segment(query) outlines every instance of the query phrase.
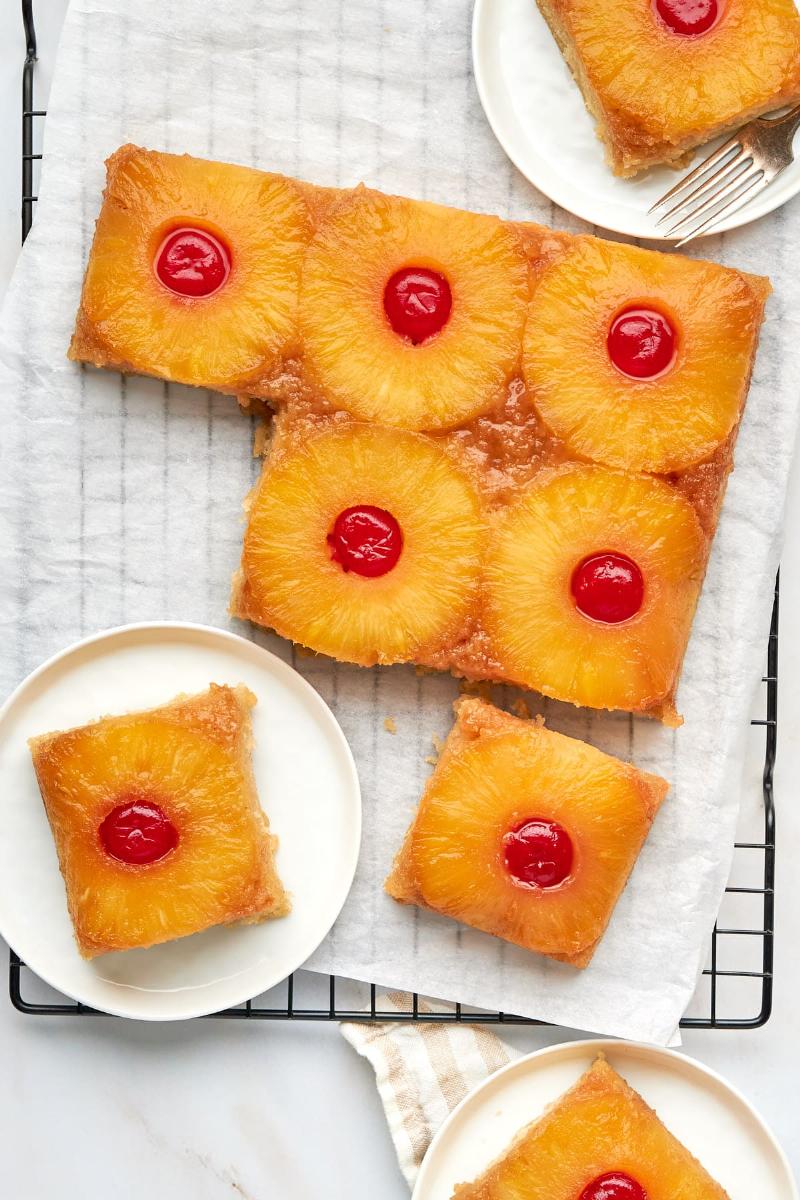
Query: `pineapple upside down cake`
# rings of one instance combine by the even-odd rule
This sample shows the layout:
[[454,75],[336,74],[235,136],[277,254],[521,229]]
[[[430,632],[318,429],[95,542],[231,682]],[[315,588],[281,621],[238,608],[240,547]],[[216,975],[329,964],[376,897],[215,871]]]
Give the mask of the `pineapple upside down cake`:
[[678,1139],[670,1132],[641,1096],[613,1069],[601,1054],[575,1085],[549,1106],[537,1120],[521,1130],[507,1150],[474,1182],[457,1185],[451,1200],[678,1200],[730,1200],[727,1193]]
[[55,842],[78,948],[86,959],[108,952],[147,947],[222,924],[259,921],[288,914],[290,904],[277,873],[274,858],[277,843],[258,800],[250,759],[252,740],[250,711],[257,701],[248,688],[212,685],[204,694],[178,697],[168,705],[30,739],[34,768]]
[[456,704],[457,717],[386,884],[387,893],[400,902],[425,907],[523,947],[583,968],[592,958],[669,786],[662,778],[642,772],[586,744],[546,729],[541,722],[516,718],[477,698],[464,698]]
[[70,353],[75,359],[228,392],[275,415],[262,478],[248,502],[249,522],[231,610],[323,654],[364,665],[410,662],[476,679],[511,682],[578,705],[643,713],[676,724],[675,691],[743,410],[769,285],[763,278],[713,264],[358,189],[327,189],[260,172],[125,146],[113,155]]
[[800,18],[794,0],[613,0],[536,0],[594,118],[613,171],[627,177],[660,163],[682,165],[695,147],[743,126],[748,120],[800,101]]

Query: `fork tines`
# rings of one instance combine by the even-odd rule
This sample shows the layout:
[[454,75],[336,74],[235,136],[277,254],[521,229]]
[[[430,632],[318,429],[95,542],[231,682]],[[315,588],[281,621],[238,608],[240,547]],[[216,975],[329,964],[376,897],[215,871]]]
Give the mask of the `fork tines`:
[[728,139],[713,153],[660,198],[648,212],[653,213],[669,204],[669,208],[658,218],[656,225],[663,226],[675,217],[674,223],[663,229],[664,237],[671,237],[678,233],[685,234],[676,245],[681,246],[702,232],[725,214],[738,208],[770,181],[762,167],[756,165],[752,156],[746,152],[738,133]]

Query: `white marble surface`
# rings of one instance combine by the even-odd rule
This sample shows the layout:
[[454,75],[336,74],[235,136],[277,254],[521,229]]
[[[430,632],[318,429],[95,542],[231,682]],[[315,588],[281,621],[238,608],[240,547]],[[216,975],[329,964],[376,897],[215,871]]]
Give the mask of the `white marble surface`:
[[[408,1192],[397,1170],[368,1068],[329,1026],[193,1024],[158,1028],[101,1019],[37,1020],[16,1015],[5,998],[0,986],[0,1147],[3,1151],[2,1196],[33,1200],[54,1194],[66,1200],[103,1200],[111,1192],[121,1200],[220,1200],[230,1197],[344,1200],[373,1193],[383,1200],[402,1200]],[[784,555],[780,740],[777,779],[779,842],[775,1011],[765,1030],[749,1033],[696,1033],[685,1036],[685,1050],[722,1072],[758,1106],[784,1144],[796,1170],[800,1169],[800,1134],[793,1074],[800,1066],[800,1012],[796,1000],[800,969],[796,948],[800,942],[800,886],[790,865],[800,831],[794,784],[800,768],[800,695],[794,682],[800,670],[800,651],[793,624],[800,607],[800,471],[796,471],[789,509],[787,548]],[[23,44],[17,3],[0,4],[0,291],[13,265],[19,233],[19,86]],[[65,0],[36,0],[41,61],[37,76],[37,103],[44,104]],[[565,1036],[557,1032],[512,1033],[508,1039],[529,1049]]]

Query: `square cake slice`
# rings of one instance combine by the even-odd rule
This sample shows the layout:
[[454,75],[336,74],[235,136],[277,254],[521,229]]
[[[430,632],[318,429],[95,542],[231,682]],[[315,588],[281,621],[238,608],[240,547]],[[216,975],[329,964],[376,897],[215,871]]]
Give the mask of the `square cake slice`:
[[673,1200],[730,1200],[726,1192],[665,1126],[657,1115],[601,1055],[579,1081],[518,1135],[506,1152],[476,1181],[456,1187],[452,1200],[547,1200]]
[[477,698],[465,698],[456,704],[457,717],[385,887],[396,901],[425,907],[523,947],[583,968],[592,958],[669,786],[662,778],[644,773],[586,744],[546,729],[540,721],[516,718]]
[[124,144],[107,160],[107,181],[70,348],[70,357],[101,367],[155,375],[178,382],[236,393],[258,388],[259,382],[281,367],[282,356],[296,351],[297,292],[303,251],[308,234],[307,209],[299,186],[288,178],[237,165],[211,162],[189,156],[149,152]]
[[797,102],[800,97],[800,16],[793,0],[618,0],[536,0],[582,92],[588,110],[596,120],[598,135],[605,144],[609,163],[618,176],[631,176],[656,164],[685,162],[691,149],[738,128],[755,117]]
[[251,710],[257,699],[246,687],[211,685],[207,692],[179,697],[163,707],[100,720],[71,730],[34,737],[29,742],[38,783],[56,845],[78,948],[86,959],[108,952],[146,947],[178,938],[227,922],[254,922],[287,914],[291,906],[277,873],[274,858],[276,843],[258,799],[251,763]]

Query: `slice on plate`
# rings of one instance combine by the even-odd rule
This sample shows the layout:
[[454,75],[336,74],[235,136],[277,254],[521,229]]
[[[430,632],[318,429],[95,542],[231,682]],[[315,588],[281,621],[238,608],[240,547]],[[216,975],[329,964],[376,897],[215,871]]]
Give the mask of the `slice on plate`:
[[800,17],[793,0],[613,0],[536,0],[578,84],[606,148],[608,161],[616,174],[628,177],[659,163],[682,164],[694,147],[743,126],[748,120],[800,100]]
[[150,946],[234,921],[254,922],[288,914],[290,903],[278,876],[274,859],[277,843],[258,800],[251,764],[252,737],[250,711],[257,701],[248,688],[211,685],[207,693],[179,697],[163,707],[100,720],[68,731],[45,734],[29,740],[34,767],[57,850],[78,947],[85,959],[109,952]]
[[548,730],[541,722],[518,719],[483,701],[470,698],[457,703],[457,718],[386,884],[387,893],[400,902],[422,906],[529,949],[584,968],[592,958],[669,786],[663,779],[642,772],[586,744]]
[[677,1140],[643,1099],[600,1055],[586,1073],[536,1120],[521,1131],[506,1152],[497,1159],[478,1180],[457,1186],[452,1200],[678,1200],[730,1200],[726,1191],[716,1183],[693,1155]]

